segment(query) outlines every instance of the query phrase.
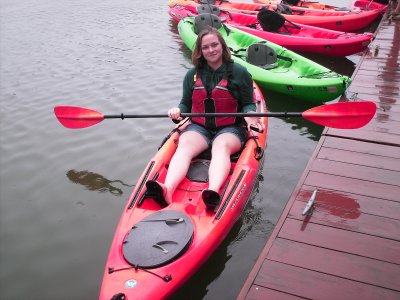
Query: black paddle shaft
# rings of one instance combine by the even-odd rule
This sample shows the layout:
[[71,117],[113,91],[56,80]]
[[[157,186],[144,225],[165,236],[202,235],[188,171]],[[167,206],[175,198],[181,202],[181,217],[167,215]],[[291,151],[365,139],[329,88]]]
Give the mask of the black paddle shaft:
[[[285,117],[283,118],[290,117],[302,117],[302,112],[268,112],[264,113],[181,113],[181,117],[185,118],[186,117]],[[126,115],[122,113],[119,115],[104,115],[104,119],[112,119],[118,118],[122,119],[129,118],[166,118],[170,117],[166,114],[153,114],[131,115]]]

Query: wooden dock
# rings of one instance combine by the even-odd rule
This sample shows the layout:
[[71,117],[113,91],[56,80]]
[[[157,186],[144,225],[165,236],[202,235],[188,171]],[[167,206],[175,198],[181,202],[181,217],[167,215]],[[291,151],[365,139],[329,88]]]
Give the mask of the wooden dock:
[[[385,16],[379,26],[370,52],[363,56],[353,75],[353,82],[349,88],[348,96],[357,95],[357,99],[371,100],[377,104],[378,110],[373,120],[365,127],[355,130],[325,129],[317,146],[303,174],[256,263],[240,292],[238,299],[375,299],[400,299],[400,72],[399,63],[400,41],[400,21],[389,21]],[[312,214],[303,216],[302,212],[314,190],[318,189]]]

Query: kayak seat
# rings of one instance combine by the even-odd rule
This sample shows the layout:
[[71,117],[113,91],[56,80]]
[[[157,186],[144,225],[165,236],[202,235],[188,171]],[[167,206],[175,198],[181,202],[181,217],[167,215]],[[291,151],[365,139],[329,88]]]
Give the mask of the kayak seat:
[[221,12],[220,11],[219,7],[213,5],[203,4],[202,4],[198,6],[197,5],[196,9],[198,13],[198,14],[202,14],[206,13],[211,14],[218,16],[219,16]]
[[203,13],[205,14],[200,14],[194,18],[194,31],[197,35],[198,34],[204,29],[209,26],[218,29],[222,27],[222,23],[220,18],[217,16],[213,14]]
[[[192,181],[199,182],[204,182],[202,183],[208,182],[208,173],[211,157],[211,149],[207,149],[201,153],[195,158],[192,161],[187,172],[186,177]],[[232,155],[231,156],[231,162],[237,162],[240,156],[241,152],[241,151],[240,151]]]
[[[196,158],[203,159],[211,160],[212,155],[211,154],[211,148],[208,148],[208,149],[199,154]],[[231,155],[231,162],[236,162],[239,158],[242,151],[242,150],[239,151]]]
[[196,182],[200,182],[204,183],[208,182],[208,171],[210,163],[210,160],[204,159],[194,159],[191,163],[187,172],[186,177],[187,178],[192,181]]
[[263,68],[266,69],[271,69],[277,67],[278,63],[277,62],[277,55],[275,51],[273,49],[266,45],[261,43],[257,43],[250,45],[247,49],[246,58],[249,63]]
[[274,32],[278,32],[280,28],[284,26],[286,21],[286,19],[280,14],[274,11],[266,9],[267,8],[263,8],[258,12],[257,17],[257,19],[260,25],[264,31]]

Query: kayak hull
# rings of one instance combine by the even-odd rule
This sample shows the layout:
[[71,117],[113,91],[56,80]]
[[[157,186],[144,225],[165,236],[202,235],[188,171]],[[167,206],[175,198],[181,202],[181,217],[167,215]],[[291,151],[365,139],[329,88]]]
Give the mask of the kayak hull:
[[[187,177],[181,182],[173,196],[173,202],[163,209],[152,198],[142,199],[145,192],[145,181],[156,178],[161,182],[164,181],[169,162],[176,149],[179,132],[173,132],[149,163],[140,178],[123,212],[112,242],[104,273],[99,299],[110,299],[117,295],[123,295],[127,300],[134,299],[166,299],[176,291],[191,277],[216,249],[224,239],[240,216],[249,199],[261,168],[263,159],[262,155],[258,158],[256,149],[263,151],[266,146],[268,119],[262,118],[266,130],[262,133],[253,133],[258,139],[249,139],[236,162],[232,162],[232,170],[221,192],[223,196],[220,206],[216,212],[207,210],[201,198],[201,191],[207,188],[207,183],[194,180]],[[194,232],[188,247],[173,260],[167,264],[147,269],[132,265],[124,256],[124,246],[128,235],[139,222],[156,213],[172,211],[181,212],[193,223]],[[255,84],[255,95],[259,112],[266,112],[265,101],[259,89]],[[209,159],[195,159],[193,163],[206,163]]]

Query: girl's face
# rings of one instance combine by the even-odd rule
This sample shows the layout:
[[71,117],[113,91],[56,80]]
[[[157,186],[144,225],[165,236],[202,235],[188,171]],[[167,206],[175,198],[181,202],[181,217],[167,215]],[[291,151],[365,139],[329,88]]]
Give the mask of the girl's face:
[[202,44],[201,49],[203,57],[206,59],[207,63],[211,66],[217,66],[221,64],[222,64],[222,52],[223,54],[222,46],[217,36],[213,34],[206,34],[206,35],[202,37]]

